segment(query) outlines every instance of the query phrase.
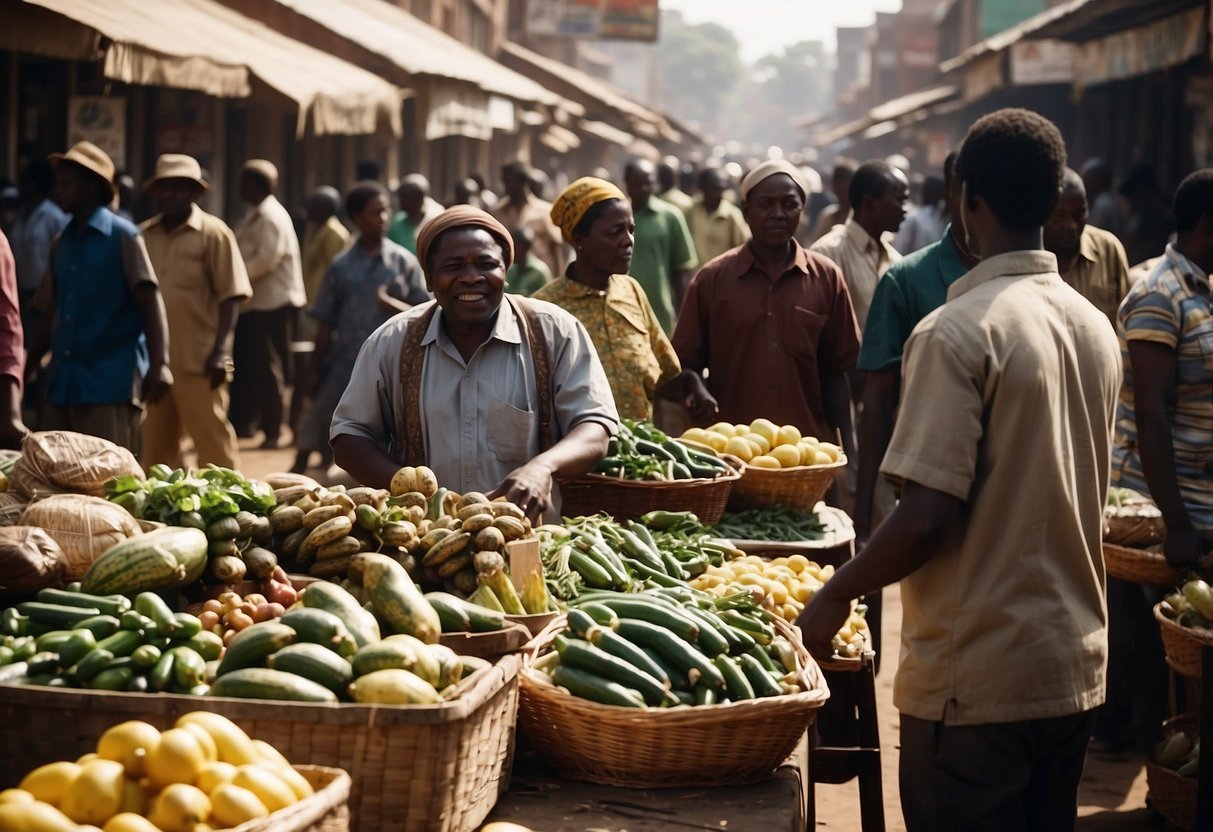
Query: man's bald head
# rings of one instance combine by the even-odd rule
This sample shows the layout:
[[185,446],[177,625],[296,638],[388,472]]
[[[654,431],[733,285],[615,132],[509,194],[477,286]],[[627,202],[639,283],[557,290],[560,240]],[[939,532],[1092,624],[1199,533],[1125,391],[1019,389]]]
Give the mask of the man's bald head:
[[656,176],[656,168],[652,161],[640,158],[629,161],[624,170],[625,189],[635,211],[646,207],[654,191]]

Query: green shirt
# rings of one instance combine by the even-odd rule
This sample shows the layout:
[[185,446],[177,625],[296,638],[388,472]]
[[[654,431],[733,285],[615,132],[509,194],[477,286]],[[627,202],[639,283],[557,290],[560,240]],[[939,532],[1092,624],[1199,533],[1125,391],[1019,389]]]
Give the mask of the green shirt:
[[407,214],[403,211],[396,211],[392,218],[386,233],[387,238],[393,242],[404,247],[411,253],[415,254],[415,242],[417,227],[409,219]]
[[641,284],[663,329],[668,335],[671,331],[675,314],[673,303],[672,279],[677,272],[693,268],[696,264],[695,249],[682,212],[674,206],[652,196],[643,209],[633,208],[635,225],[633,257],[629,274]]
[[525,261],[515,263],[508,268],[506,279],[506,292],[529,297],[545,285],[551,280],[551,274],[546,264],[532,253],[528,252]]
[[870,304],[857,367],[862,370],[875,371],[897,367],[901,362],[905,343],[918,323],[931,312],[945,303],[949,286],[968,271],[951,237],[949,224],[941,240],[913,253],[891,266],[877,284]]

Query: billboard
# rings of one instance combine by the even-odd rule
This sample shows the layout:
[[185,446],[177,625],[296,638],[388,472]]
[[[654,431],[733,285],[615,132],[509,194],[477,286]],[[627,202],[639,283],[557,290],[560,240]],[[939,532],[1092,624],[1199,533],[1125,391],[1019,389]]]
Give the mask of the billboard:
[[565,37],[620,40],[655,41],[658,34],[659,0],[529,0],[527,7],[527,33],[532,36]]

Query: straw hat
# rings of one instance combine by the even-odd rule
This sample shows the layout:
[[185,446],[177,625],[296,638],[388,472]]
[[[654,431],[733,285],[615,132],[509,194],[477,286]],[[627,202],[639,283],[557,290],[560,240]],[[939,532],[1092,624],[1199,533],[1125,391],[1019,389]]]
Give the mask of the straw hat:
[[200,165],[196,159],[189,155],[171,153],[162,155],[157,159],[154,175],[143,184],[144,190],[151,190],[160,180],[179,179],[188,180],[197,184],[202,191],[208,190],[209,186],[203,178]]
[[105,181],[109,188],[111,200],[117,194],[113,182],[115,170],[114,164],[110,157],[102,150],[91,142],[81,141],[74,145],[65,153],[59,153],[51,154],[49,158],[52,164],[57,167],[61,162],[66,161],[79,165]]

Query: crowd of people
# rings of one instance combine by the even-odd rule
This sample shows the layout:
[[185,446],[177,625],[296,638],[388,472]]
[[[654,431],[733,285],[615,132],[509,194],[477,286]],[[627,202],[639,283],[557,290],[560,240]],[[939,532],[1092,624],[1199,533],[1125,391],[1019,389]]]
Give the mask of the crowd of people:
[[338,465],[365,485],[386,486],[399,465],[429,464],[450,487],[510,497],[535,519],[559,511],[558,480],[589,471],[623,418],[652,418],[665,429],[766,418],[842,444],[852,463],[830,497],[854,515],[859,553],[815,597],[800,620],[808,645],[823,650],[855,598],[866,597],[879,634],[879,589],[900,580],[904,615],[895,702],[902,715],[902,797],[908,828],[1069,829],[1088,741],[1113,750],[1154,740],[1164,703],[1141,695],[1143,674],[1165,675],[1142,588],[1105,579],[1099,539],[1108,480],[1153,495],[1167,524],[1166,557],[1175,566],[1196,564],[1213,546],[1213,169],[1192,173],[1167,200],[1144,164],[1133,167],[1115,191],[1110,166],[1096,158],[1072,170],[1056,126],[1028,110],[1001,110],[977,121],[940,171],[910,171],[905,158],[837,163],[824,190],[819,172],[780,158],[749,164],[630,160],[617,179],[602,170],[559,187],[521,161],[502,168],[500,198],[475,174],[459,182],[447,207],[416,172],[389,190],[370,171],[344,193],[321,186],[294,213],[278,200],[278,171],[268,160],[248,160],[238,179],[245,214],[231,226],[201,207],[209,185],[195,158],[165,154],[144,186],[156,209],[140,226],[123,214],[112,160],[87,142],[24,169],[0,236],[1,442],[14,446],[29,427],[73,429],[105,437],[139,452],[144,462],[182,465],[187,444],[198,462],[238,466],[237,438],[259,435],[268,449],[293,436],[297,472]]

